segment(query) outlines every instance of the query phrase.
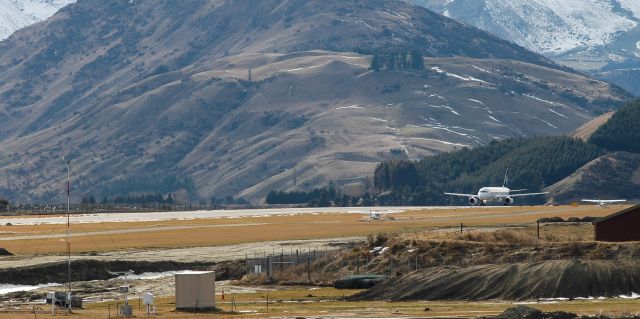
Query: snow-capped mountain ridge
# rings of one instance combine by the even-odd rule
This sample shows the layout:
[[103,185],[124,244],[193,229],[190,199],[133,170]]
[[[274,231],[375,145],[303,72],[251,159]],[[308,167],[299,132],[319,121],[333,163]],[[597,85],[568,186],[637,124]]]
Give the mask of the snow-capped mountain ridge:
[[560,54],[579,47],[587,47],[611,44],[619,35],[635,28],[640,24],[640,2],[632,0],[469,0],[413,0],[412,2],[419,4],[450,17],[478,27],[540,53],[549,54]]
[[506,40],[516,43],[531,50],[542,54],[558,63],[589,73],[612,82],[640,96],[640,8],[640,1],[636,0],[405,0],[425,7],[454,19],[479,28]]
[[44,20],[52,16],[61,8],[71,3],[75,3],[75,0],[0,0],[0,40],[4,40],[19,29]]

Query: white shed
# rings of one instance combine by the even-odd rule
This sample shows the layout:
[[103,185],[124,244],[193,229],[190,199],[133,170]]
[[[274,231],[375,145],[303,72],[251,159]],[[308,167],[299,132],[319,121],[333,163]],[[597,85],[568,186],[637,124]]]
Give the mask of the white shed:
[[210,309],[215,307],[215,272],[211,271],[183,271],[175,274],[175,283],[176,309]]

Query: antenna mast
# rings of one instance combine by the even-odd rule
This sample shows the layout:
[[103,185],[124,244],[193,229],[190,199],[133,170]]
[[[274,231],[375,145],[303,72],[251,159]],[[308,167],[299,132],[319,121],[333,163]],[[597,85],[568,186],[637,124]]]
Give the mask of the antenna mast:
[[71,286],[71,264],[70,241],[70,164],[71,160],[67,160],[67,220],[67,227],[66,236],[68,259],[68,288],[67,295],[68,309],[69,314],[72,308],[71,303],[72,299]]

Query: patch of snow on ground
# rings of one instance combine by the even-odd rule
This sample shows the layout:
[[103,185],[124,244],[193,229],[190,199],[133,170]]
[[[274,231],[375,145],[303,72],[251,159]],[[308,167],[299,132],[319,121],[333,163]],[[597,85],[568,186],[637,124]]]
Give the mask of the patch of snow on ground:
[[489,118],[496,122],[501,123],[502,123],[502,122],[498,120],[494,117],[493,116],[489,116]]
[[631,295],[620,295],[619,298],[626,299],[640,299],[640,294],[631,292]]
[[459,79],[463,81],[472,81],[484,83],[489,83],[471,76],[463,76],[456,74],[450,73],[446,73],[447,76]]
[[464,127],[454,126],[452,128],[466,131],[471,132],[475,132],[478,130],[463,128]]
[[538,101],[552,105],[557,106],[563,107],[564,109],[569,110],[582,117],[588,119],[592,117],[588,116],[581,112],[573,108],[562,103],[547,100],[531,95],[527,94],[523,94],[523,96],[528,97],[537,101]]
[[491,73],[491,72],[484,69],[476,66],[474,65],[472,65],[472,67],[479,71],[487,73]]
[[535,119],[537,119],[542,122],[553,128],[557,129],[557,126],[554,125],[547,121],[537,117],[532,117]]
[[446,98],[441,96],[441,95],[436,94],[432,94],[428,96],[429,98],[434,97],[441,99],[446,101],[447,100]]
[[452,108],[452,107],[444,105],[433,105],[429,104],[430,107],[439,109],[443,109],[443,108],[448,110],[452,113],[458,116],[462,116],[457,112]]
[[445,126],[433,126],[429,125],[427,126],[433,129],[437,129],[442,130],[458,135],[467,137],[469,136],[468,134],[459,132],[452,130]]
[[319,65],[315,66],[305,67],[290,69],[285,71],[288,72],[292,72],[304,70],[317,68],[322,66],[323,65]]
[[435,139],[416,137],[410,137],[409,139],[423,140],[435,142],[444,144],[449,145],[464,147],[469,147],[469,145],[450,142]]
[[381,122],[385,122],[385,123],[389,121],[386,120],[373,117],[371,117],[372,120]]
[[335,108],[337,109],[335,110],[344,109],[362,109],[365,107],[362,107],[356,104],[353,105],[340,107]]
[[[127,274],[126,277],[127,280],[147,280],[156,279],[173,276],[177,273],[181,272],[185,271],[184,270],[182,271],[177,271],[155,272],[147,272],[139,274]],[[116,277],[109,280],[124,280],[126,276],[123,275]]]
[[468,98],[467,100],[483,105],[485,105],[485,103],[479,100]]
[[557,115],[566,119],[568,118],[568,117],[562,114],[557,112],[550,108],[548,108],[548,110]]
[[35,285],[22,285],[4,284],[0,284],[0,294],[6,294],[14,292],[29,291],[35,290],[41,288],[60,286],[61,286],[61,284],[55,283],[47,283],[49,284]]

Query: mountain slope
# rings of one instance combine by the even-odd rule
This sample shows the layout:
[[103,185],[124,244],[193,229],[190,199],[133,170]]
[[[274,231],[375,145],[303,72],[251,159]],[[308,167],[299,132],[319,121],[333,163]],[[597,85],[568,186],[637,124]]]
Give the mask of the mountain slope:
[[6,39],[14,32],[19,29],[44,20],[50,17],[61,8],[71,3],[75,2],[75,0],[0,0],[0,41]]
[[[378,161],[395,155],[417,158],[460,147],[480,145],[505,137],[568,133],[592,118],[594,113],[618,106],[630,96],[606,83],[564,70],[540,55],[423,9],[394,1],[251,1],[247,0],[113,1],[84,0],[64,8],[48,21],[21,30],[0,45],[0,145],[1,192],[21,201],[59,199],[64,166],[59,157],[73,158],[75,197],[87,194],[110,195],[117,189],[142,192],[163,191],[172,185],[191,190],[190,196],[204,198],[232,195],[261,200],[268,190],[322,186],[330,182],[345,183],[364,180]],[[370,51],[412,48],[426,53],[426,70],[369,72]]]
[[589,140],[592,143],[612,151],[624,151],[636,153],[640,153],[640,128],[637,123],[640,123],[640,101],[628,104],[616,111],[609,120],[597,129],[591,136]]
[[624,152],[617,152],[604,155],[588,163],[566,178],[548,187],[546,190],[553,194],[555,201],[563,203],[576,202],[584,198],[607,199],[614,199],[623,198],[629,200],[636,200],[640,199],[640,154]]
[[586,142],[596,130],[605,123],[612,117],[615,112],[611,111],[603,114],[594,118],[590,121],[581,126],[574,131],[571,135],[572,137],[581,139]]
[[419,4],[450,17],[485,30],[502,38],[519,44],[533,51],[541,53],[557,62],[579,70],[589,72],[618,85],[640,96],[640,74],[638,70],[640,63],[640,4],[633,0],[579,0],[561,1],[537,0],[408,0],[408,2]]

